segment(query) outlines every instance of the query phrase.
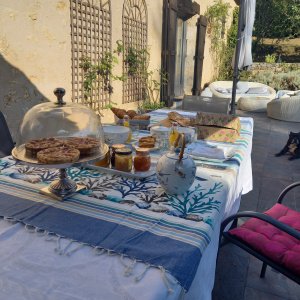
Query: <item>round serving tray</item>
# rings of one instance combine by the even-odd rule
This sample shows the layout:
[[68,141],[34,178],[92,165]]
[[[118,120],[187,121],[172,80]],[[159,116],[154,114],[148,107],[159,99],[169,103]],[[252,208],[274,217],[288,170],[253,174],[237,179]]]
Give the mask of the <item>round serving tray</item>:
[[39,163],[37,159],[26,155],[26,153],[25,144],[20,145],[20,146],[13,148],[12,153],[13,158],[27,165],[34,167],[46,168],[53,169],[63,169],[82,164],[89,162],[90,162],[103,159],[109,150],[108,144],[104,144],[102,152],[92,154],[92,155],[85,156],[81,158],[77,161],[73,163],[55,164],[45,164]]

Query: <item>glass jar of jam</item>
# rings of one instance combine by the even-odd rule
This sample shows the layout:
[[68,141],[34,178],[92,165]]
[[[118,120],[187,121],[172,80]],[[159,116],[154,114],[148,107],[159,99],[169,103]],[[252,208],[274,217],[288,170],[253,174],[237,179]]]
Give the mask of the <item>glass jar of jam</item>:
[[128,148],[124,147],[126,148],[123,148],[115,150],[115,169],[125,172],[130,172],[132,169],[132,150]]
[[119,149],[125,148],[125,145],[123,144],[113,144],[111,147],[111,159],[110,157],[111,163],[111,167],[115,167],[115,151]]
[[140,172],[145,172],[149,170],[151,165],[151,160],[149,152],[150,151],[146,148],[136,148],[136,155],[134,159],[134,167],[135,171]]
[[109,167],[110,163],[110,151],[108,151],[105,155],[105,157],[100,160],[95,162],[94,165],[102,167]]

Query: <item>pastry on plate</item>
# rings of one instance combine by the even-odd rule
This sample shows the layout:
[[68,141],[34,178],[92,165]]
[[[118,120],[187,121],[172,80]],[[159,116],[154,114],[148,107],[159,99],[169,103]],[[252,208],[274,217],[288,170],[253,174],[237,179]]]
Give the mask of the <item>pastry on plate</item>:
[[58,147],[63,145],[63,141],[52,137],[50,138],[35,139],[30,141],[25,144],[26,154],[32,157],[36,157],[38,152],[42,150],[54,147]]
[[99,152],[100,145],[100,141],[98,139],[90,137],[71,137],[64,140],[64,145],[77,149],[80,151],[80,155],[90,155]]
[[42,150],[37,153],[37,156],[38,162],[46,164],[55,164],[72,163],[78,161],[80,155],[80,151],[74,148],[66,146],[63,146],[59,147],[55,147]]
[[155,146],[156,138],[152,136],[145,136],[147,137],[143,137],[139,139],[138,143],[139,147],[144,148],[154,148]]

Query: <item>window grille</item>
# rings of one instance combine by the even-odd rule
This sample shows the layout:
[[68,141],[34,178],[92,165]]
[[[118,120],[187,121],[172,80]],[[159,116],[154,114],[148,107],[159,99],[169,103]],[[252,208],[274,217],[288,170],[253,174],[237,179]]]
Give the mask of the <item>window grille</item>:
[[110,0],[70,0],[71,28],[72,63],[72,101],[76,102],[89,104],[92,109],[98,110],[110,103],[110,94],[104,90],[104,83],[102,79],[98,80],[90,94],[89,101],[85,101],[84,98],[85,92],[83,87],[84,77],[84,72],[80,65],[82,57],[88,57],[93,64],[97,64],[102,55],[111,51],[111,9]]
[[[122,28],[123,44],[125,49],[124,58],[128,53],[128,49],[132,48],[138,50],[142,50],[147,48],[147,9],[146,5],[145,0],[125,0],[123,5]],[[128,103],[145,99],[145,83],[141,75],[137,74],[131,76],[127,76],[126,80],[123,81],[123,103]],[[128,75],[128,66],[124,61],[123,66],[123,73]]]

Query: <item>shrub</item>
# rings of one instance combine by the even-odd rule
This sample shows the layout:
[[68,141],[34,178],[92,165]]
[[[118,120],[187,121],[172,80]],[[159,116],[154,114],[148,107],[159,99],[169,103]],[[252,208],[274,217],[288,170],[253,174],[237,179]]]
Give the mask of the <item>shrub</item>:
[[275,63],[276,61],[276,54],[268,54],[267,56],[266,54],[265,61],[267,63]]
[[283,72],[278,73],[274,73],[272,70],[268,71],[261,71],[257,73],[251,72],[242,72],[240,78],[240,80],[250,81],[262,83],[272,87],[276,90],[299,90],[300,88],[300,70],[298,69],[299,70],[294,70]]

